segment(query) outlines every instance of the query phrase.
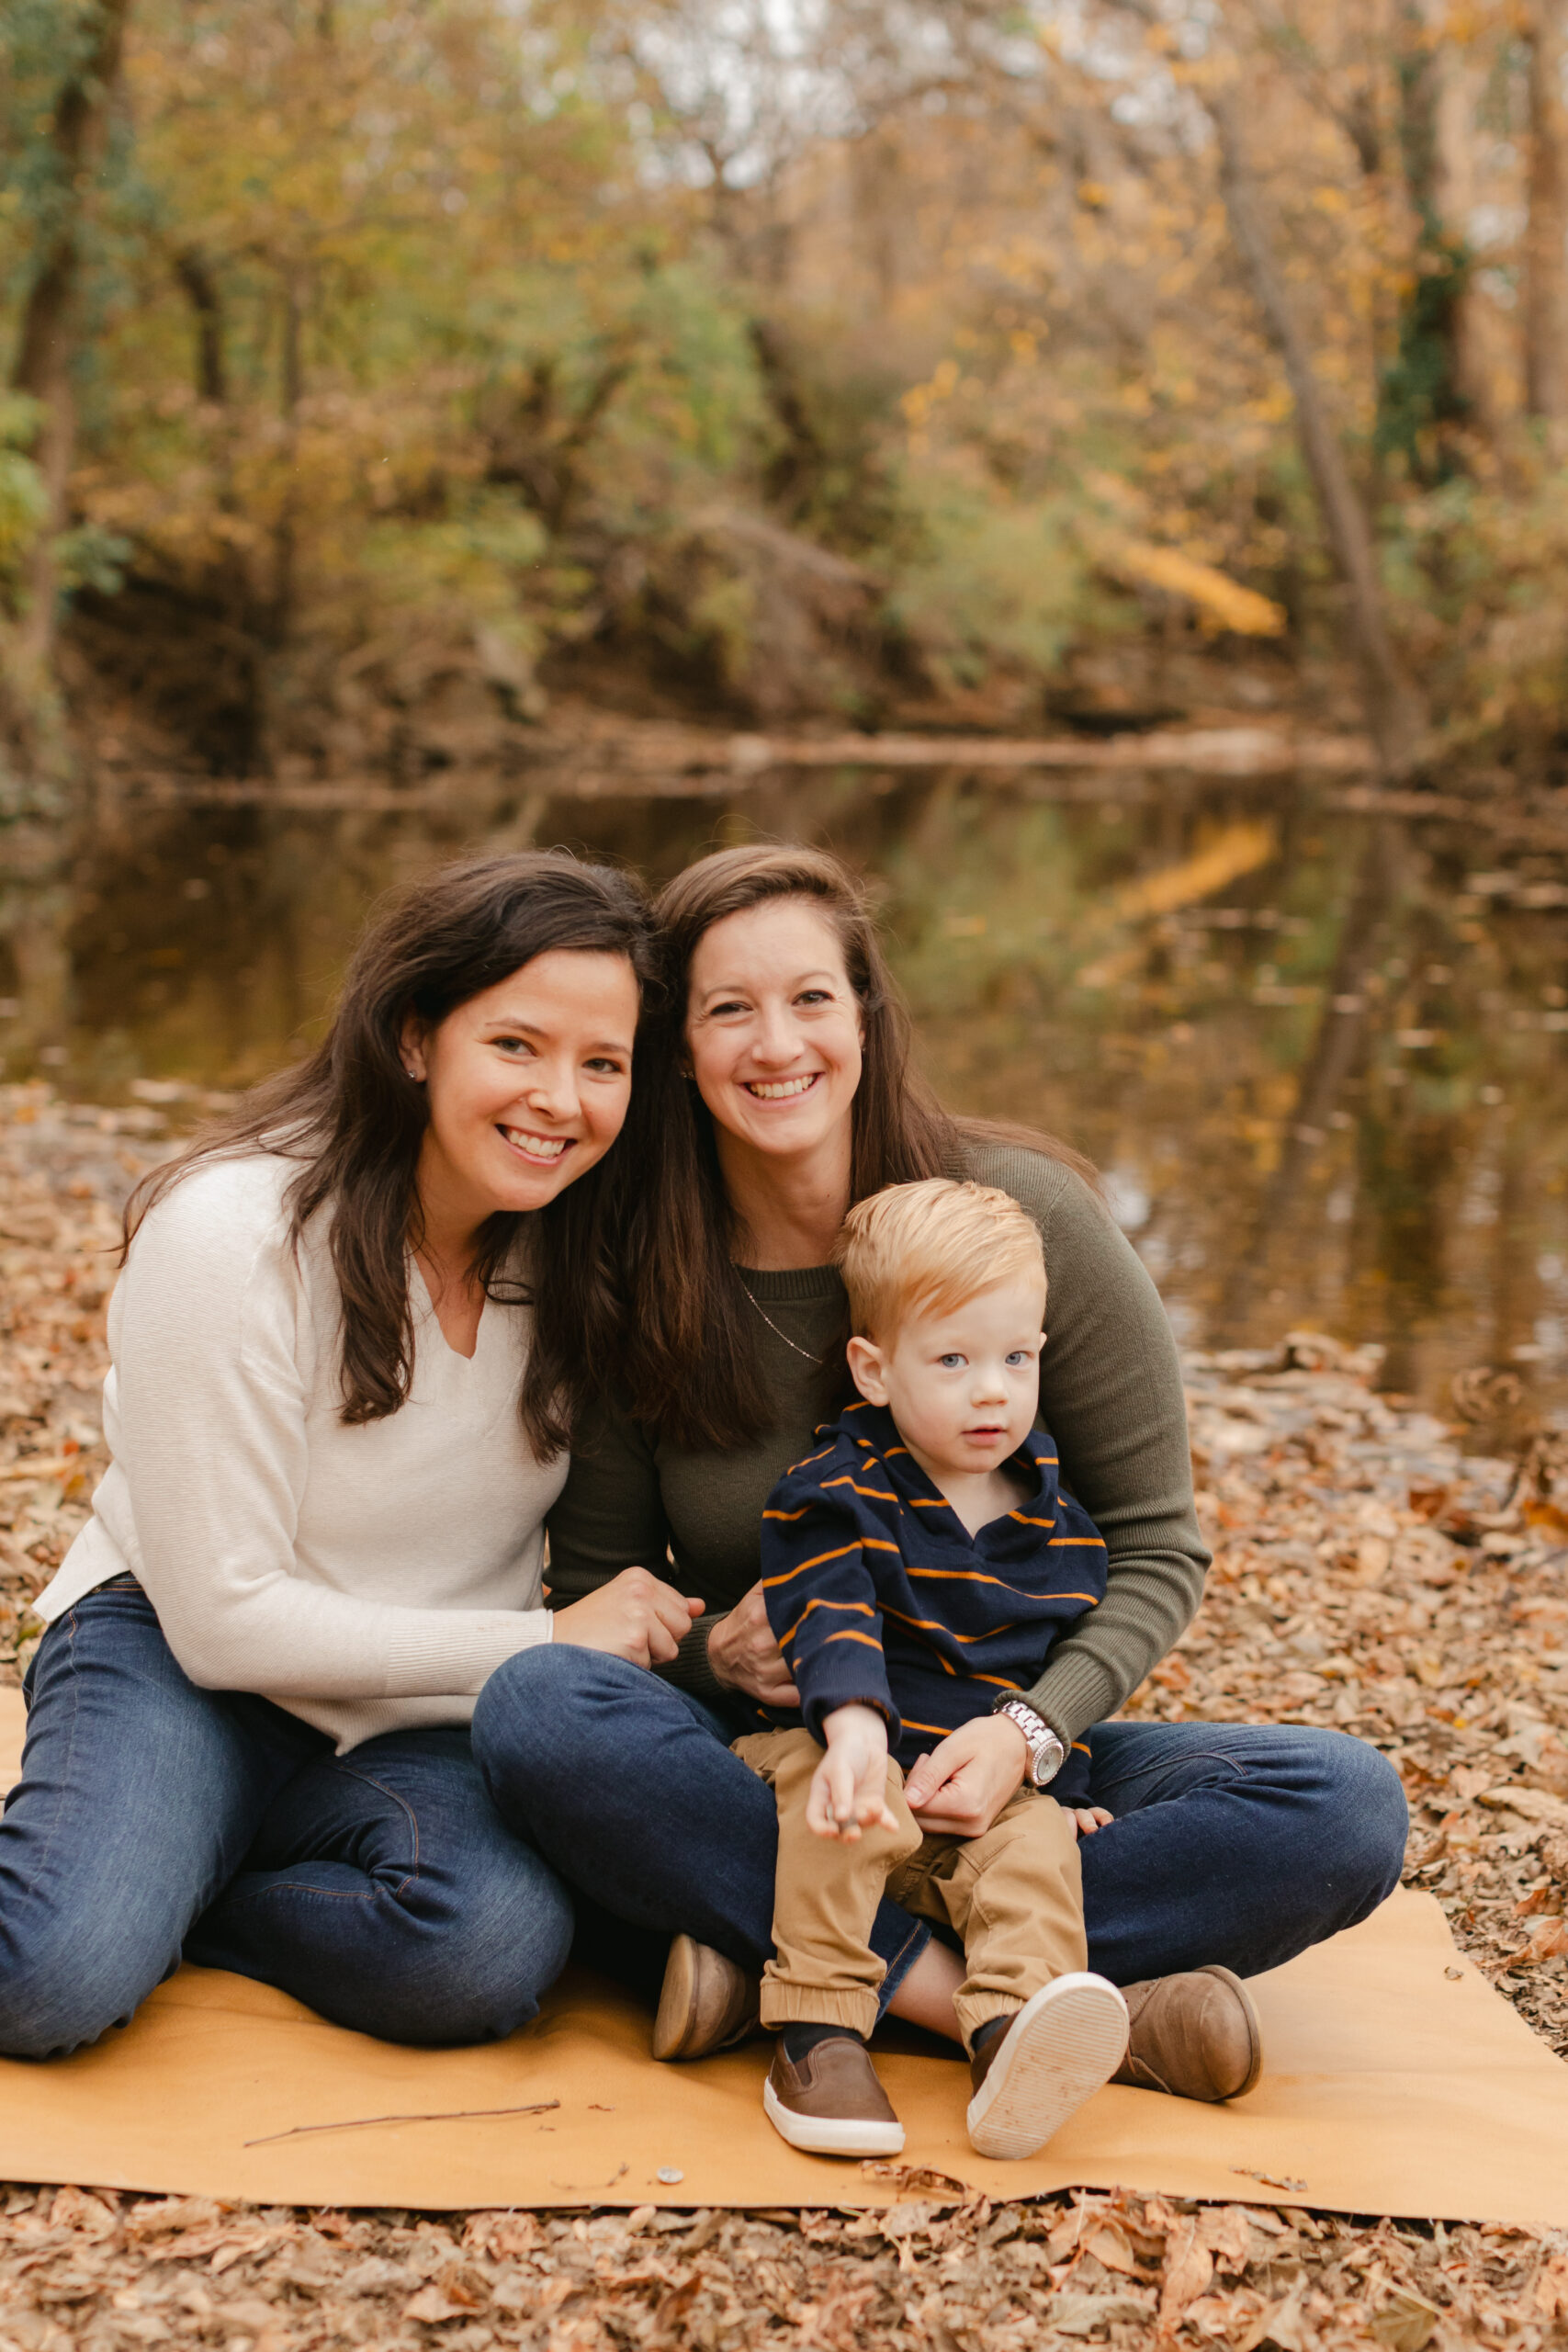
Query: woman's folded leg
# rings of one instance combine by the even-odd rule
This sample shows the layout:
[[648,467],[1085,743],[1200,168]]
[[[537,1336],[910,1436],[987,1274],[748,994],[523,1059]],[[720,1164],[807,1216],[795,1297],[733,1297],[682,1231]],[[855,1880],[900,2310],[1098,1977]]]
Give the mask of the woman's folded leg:
[[[728,1746],[735,1731],[701,1702],[615,1657],[562,1645],[525,1650],[497,1669],[478,1698],[473,1725],[474,1750],[498,1812],[599,1905],[645,1930],[689,1934],[758,1973],[772,1952],[777,1821],[773,1795]],[[925,1925],[885,1899],[873,1929],[873,1948],[885,1962],[884,2005],[929,1939]]]
[[294,1776],[271,1804],[242,1868],[186,1939],[186,1957],[275,1984],[335,2022],[389,2041],[432,2045],[473,2043],[501,2038],[531,2019],[569,1955],[572,1932],[572,1898],[548,1862],[502,1822],[486,1793],[466,1729],[456,1727],[386,1734],[337,1757],[327,1752]]
[[1367,1917],[1398,1884],[1408,1826],[1399,1777],[1379,1751],[1348,1735],[1304,1726],[1110,1722],[1092,1731],[1092,1801],[1115,1814],[1114,1823],[1081,1841],[1089,1966],[1122,1985],[1218,1962],[1243,1976],[1261,1973]]
[[29,1708],[21,1781],[10,1792],[0,1826],[0,2055],[47,2057],[95,2041],[109,2026],[122,2022],[178,1963],[186,1929],[240,1863],[272,1794],[322,1742],[319,1736],[263,1701],[199,1690],[175,1663],[146,1597],[129,1580],[91,1593],[48,1629],[28,1676]]

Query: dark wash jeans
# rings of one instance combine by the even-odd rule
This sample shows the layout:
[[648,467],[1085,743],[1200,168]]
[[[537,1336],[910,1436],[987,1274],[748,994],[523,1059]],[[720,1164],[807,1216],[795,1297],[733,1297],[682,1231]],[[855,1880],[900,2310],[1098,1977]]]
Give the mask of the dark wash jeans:
[[391,2041],[431,2044],[477,2042],[503,2035],[529,2019],[567,1958],[572,1938],[574,1902],[550,1866],[501,1822],[487,1797],[466,1729],[446,1728],[383,1735],[337,1758],[330,1740],[263,1698],[200,1690],[183,1674],[135,1580],[121,1579],[91,1594],[48,1629],[28,1675],[28,1720],[22,1776],[0,1820],[0,2055],[38,2058],[76,2048],[125,2019],[184,1957],[272,1983],[338,2023]]
[[[176,1665],[144,1594],[124,1579],[88,1596],[48,1631],[30,1670],[24,1773],[0,1820],[0,2055],[39,2058],[81,2046],[127,2018],[184,1957],[275,1984],[336,2022],[390,2041],[432,2044],[483,2041],[526,2023],[568,1956],[576,1909],[582,1956],[652,1990],[670,1933],[683,1928],[755,1967],[770,1953],[775,1820],[772,1794],[727,1748],[733,1728],[712,1710],[622,1661],[563,1645],[521,1653],[481,1692],[473,1727],[384,1735],[337,1758],[328,1739],[260,1697],[197,1690]],[[1094,1796],[1120,1815],[1083,1848],[1090,1963],[1122,1984],[1214,1959],[1255,1973],[1369,1914],[1398,1881],[1406,1817],[1397,1777],[1376,1752],[1341,1735],[1288,1727],[1128,1724],[1096,1729]],[[928,1928],[885,1902],[873,1940],[887,1963],[886,1998],[927,1940]]]
[[[1270,1968],[1369,1915],[1399,1883],[1407,1814],[1399,1778],[1377,1750],[1343,1734],[1303,1727],[1130,1722],[1101,1724],[1092,1733],[1092,1800],[1118,1816],[1081,1845],[1089,1966],[1122,1984],[1218,1961],[1245,1976]],[[500,1814],[570,1882],[639,1930],[689,1932],[752,1968],[770,1955],[776,1826],[773,1795],[727,1747],[736,1729],[701,1702],[614,1657],[553,1645],[521,1653],[496,1670],[479,1697],[473,1726],[474,1751]],[[884,2004],[923,1945],[929,1930],[885,1900],[872,1941],[888,1964]],[[627,1939],[620,1973],[633,1973],[634,1948]]]

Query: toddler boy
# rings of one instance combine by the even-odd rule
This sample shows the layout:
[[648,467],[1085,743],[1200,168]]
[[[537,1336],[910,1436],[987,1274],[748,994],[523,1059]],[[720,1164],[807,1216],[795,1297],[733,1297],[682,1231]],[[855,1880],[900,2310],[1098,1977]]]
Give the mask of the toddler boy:
[[[1088,1749],[1063,1745],[1024,1700],[1055,1642],[1105,1595],[1106,1548],[1086,1513],[1059,1486],[1055,1445],[1034,1425],[1047,1281],[1037,1227],[1010,1194],[971,1182],[932,1180],[890,1187],[851,1211],[837,1251],[851,1305],[850,1370],[862,1396],[776,1486],[763,1517],[762,1572],[769,1618],[801,1699],[801,1724],[741,1738],[735,1751],[773,1788],[780,1815],[773,1943],[761,1990],[761,2023],[781,2030],[763,2098],[769,2120],[797,2148],[855,2155],[897,2153],[905,2137],[866,2052],[884,1970],[867,1939],[884,1890],[910,1911],[954,1928],[964,1943],[967,1973],[954,2007],[971,2064],[970,2141],[983,2155],[1031,2154],[1119,2066],[1126,2045],[1127,2008],[1114,1985],[1088,1971],[1077,1836],[1111,1819],[1088,1804]],[[980,1716],[1012,1713],[1025,1781],[982,1836],[923,1835],[904,1795],[904,1770],[938,1748],[913,1781],[923,1811],[964,1764],[964,1741],[938,1746]]]

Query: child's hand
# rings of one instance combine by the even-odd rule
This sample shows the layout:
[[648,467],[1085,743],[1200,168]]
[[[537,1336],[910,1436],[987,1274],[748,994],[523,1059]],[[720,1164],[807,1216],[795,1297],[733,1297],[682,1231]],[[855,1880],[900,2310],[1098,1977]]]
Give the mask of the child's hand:
[[1111,1823],[1114,1817],[1111,1812],[1100,1806],[1064,1807],[1066,1817],[1075,1836],[1089,1836],[1098,1829]]
[[807,1811],[807,1826],[819,1836],[857,1843],[865,1826],[879,1826],[895,1832],[898,1826],[886,1802],[887,1733],[884,1718],[869,1705],[851,1704],[835,1710],[823,1720],[827,1750],[812,1779]]

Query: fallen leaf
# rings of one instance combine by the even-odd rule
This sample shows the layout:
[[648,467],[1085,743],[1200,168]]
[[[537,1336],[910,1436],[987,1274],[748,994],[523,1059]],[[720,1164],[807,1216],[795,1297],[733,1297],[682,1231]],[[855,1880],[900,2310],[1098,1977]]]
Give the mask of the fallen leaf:
[[237,2233],[222,2239],[211,2256],[209,2267],[213,2277],[219,2277],[243,2260],[255,2258],[288,2235],[285,2227]]
[[1568,2253],[1551,2256],[1542,2266],[1535,2280],[1533,2297],[1537,2309],[1549,2319],[1568,2312]]
[[489,2288],[481,2275],[468,2265],[453,2264],[413,2296],[404,2307],[403,2317],[427,2323],[438,2323],[457,2317],[469,2317],[488,2305],[490,2299]]
[[907,2237],[927,2228],[939,2209],[937,2205],[929,2201],[909,2201],[897,2204],[886,2210],[880,2217],[880,2225],[884,2235],[892,2240]]
[[1304,2352],[1311,2337],[1303,2313],[1301,2292],[1297,2290],[1263,2311],[1237,2340],[1236,2352],[1258,2352],[1258,2346],[1274,2346],[1278,2352]]
[[863,2159],[858,2169],[869,2178],[886,2180],[911,2191],[952,2191],[958,2199],[968,2199],[973,2193],[968,2185],[953,2177],[930,2167],[914,2166],[875,2159]]
[[54,2197],[50,2213],[50,2223],[52,2228],[67,2228],[80,2232],[92,2242],[100,2242],[115,2234],[119,2226],[119,2217],[100,2199],[74,2187],[61,2188]]
[[224,2209],[214,2199],[192,2197],[163,2199],[138,2203],[124,2219],[127,2235],[133,2243],[202,2227],[211,2228],[220,2221]]
[[1568,1801],[1541,1791],[1511,1784],[1502,1784],[1481,1792],[1479,1803],[1492,1809],[1510,1808],[1527,1820],[1555,1826],[1568,1826]]
[[1123,2291],[1105,2293],[1059,2291],[1053,2296],[1048,2313],[1049,2326],[1057,2332],[1069,2335],[1087,2335],[1098,2326],[1122,2322],[1146,2322],[1151,2314],[1152,2298],[1134,2296]]
[[1424,2352],[1437,2327],[1439,2316],[1438,2308],[1410,2288],[1397,2287],[1370,2322],[1371,2332],[1393,2352]]
[[1207,2208],[1197,2216],[1199,2242],[1212,2253],[1217,2268],[1234,2274],[1244,2270],[1251,2256],[1252,2236],[1248,2209],[1233,2204],[1219,2208]]
[[1094,2228],[1079,2240],[1084,2251],[1094,2256],[1107,2270],[1132,2276],[1137,2276],[1137,2261],[1126,2230],[1121,2222],[1112,2219],[1099,2221]]
[[1168,2241],[1156,2324],[1161,2333],[1173,2334],[1188,2306],[1208,2289],[1214,2271],[1213,2255],[1202,2241],[1197,2220],[1189,2218],[1180,2222]]
[[1560,1916],[1544,1919],[1537,1926],[1529,1941],[1509,1962],[1510,1970],[1536,1966],[1548,1960],[1568,1952],[1568,1925]]

